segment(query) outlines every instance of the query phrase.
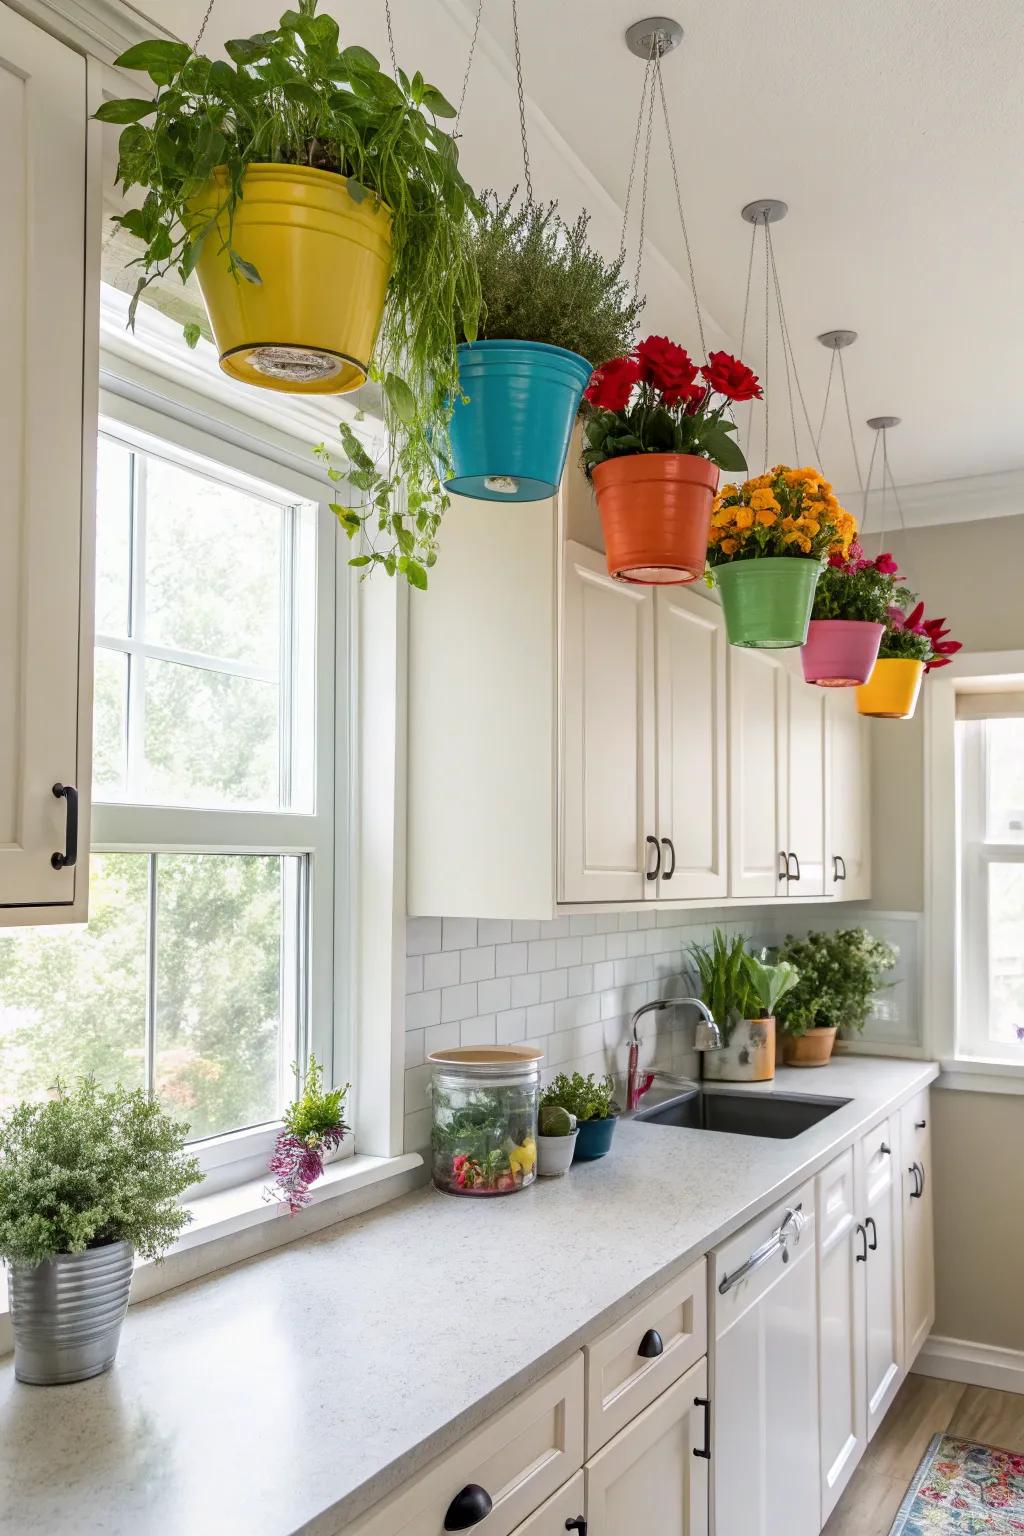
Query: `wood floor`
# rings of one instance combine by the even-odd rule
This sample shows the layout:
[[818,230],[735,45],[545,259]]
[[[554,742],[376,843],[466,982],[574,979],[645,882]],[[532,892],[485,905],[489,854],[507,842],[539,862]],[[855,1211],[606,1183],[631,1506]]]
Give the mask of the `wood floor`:
[[902,1499],[932,1436],[945,1431],[962,1438],[1024,1453],[1024,1396],[913,1375],[909,1375],[825,1528],[823,1536],[887,1536]]

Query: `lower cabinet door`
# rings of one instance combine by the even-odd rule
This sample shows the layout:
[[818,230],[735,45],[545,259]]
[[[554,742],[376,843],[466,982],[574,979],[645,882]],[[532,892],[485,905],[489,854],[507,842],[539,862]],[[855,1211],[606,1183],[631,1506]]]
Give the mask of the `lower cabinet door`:
[[903,1348],[902,1327],[902,1250],[900,1201],[895,1122],[886,1121],[863,1139],[860,1145],[862,1198],[859,1202],[864,1226],[864,1247],[867,1383],[867,1429],[869,1441],[888,1410],[902,1379]]
[[578,1530],[581,1536],[586,1536],[584,1484],[584,1474],[580,1471],[537,1510],[514,1530],[511,1536],[565,1536],[566,1530]]
[[866,1449],[865,1350],[864,1232],[857,1215],[855,1155],[852,1148],[818,1174],[816,1182],[820,1424],[821,1448],[821,1518],[826,1522]]
[[930,1331],[935,1317],[935,1286],[929,1095],[925,1092],[903,1109],[901,1127],[903,1252],[904,1258],[904,1337],[905,1367],[910,1369]]
[[709,1525],[708,1500],[708,1458],[701,1453],[708,1451],[707,1360],[701,1360],[615,1437],[585,1466],[587,1536],[698,1536],[707,1536]]

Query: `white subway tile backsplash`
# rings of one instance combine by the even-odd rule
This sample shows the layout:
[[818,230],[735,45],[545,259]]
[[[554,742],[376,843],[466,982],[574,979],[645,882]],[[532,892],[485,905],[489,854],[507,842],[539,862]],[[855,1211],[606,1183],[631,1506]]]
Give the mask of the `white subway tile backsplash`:
[[441,1020],[445,1022],[470,1018],[478,1012],[477,989],[476,984],[464,984],[443,988],[441,995]]
[[637,920],[637,929],[644,930],[656,927],[656,912],[654,908],[650,908],[643,912],[636,914]]
[[421,955],[441,949],[442,921],[439,917],[416,917],[408,919],[406,931],[406,950],[408,955]]
[[405,1037],[405,1062],[406,1068],[422,1065],[424,1061],[424,1030],[407,1031]]
[[440,1018],[440,994],[437,990],[411,994],[406,997],[405,1012],[407,1031],[436,1024]]
[[555,970],[545,971],[541,974],[541,1002],[555,1002],[568,996],[568,973],[564,968]]
[[478,1006],[483,1013],[497,1013],[511,1007],[511,992],[512,980],[506,976],[494,979],[481,981],[478,986]]
[[633,912],[623,912],[619,914],[619,931],[624,933],[636,930],[638,925],[637,913]]
[[493,945],[461,951],[461,979],[465,982],[477,982],[495,978],[495,949]]
[[496,1032],[495,1015],[480,1015],[461,1022],[461,1045],[466,1047],[492,1045],[496,1044]]
[[511,1007],[527,1007],[539,1002],[541,990],[541,978],[539,973],[526,973],[511,977]]
[[601,961],[593,966],[593,983],[595,992],[602,992],[614,985],[614,963],[610,961]]
[[594,990],[593,976],[595,968],[591,965],[579,965],[571,968],[568,973],[568,992],[571,997],[578,997],[590,993]]
[[582,939],[570,937],[557,941],[557,965],[562,966],[573,966],[581,963],[581,953]]
[[510,920],[504,919],[487,919],[483,918],[478,920],[478,943],[482,946],[511,942],[512,934],[512,924]]
[[496,1044],[518,1043],[525,1039],[526,1029],[526,1011],[523,1007],[499,1012],[496,1017]]
[[522,941],[527,942],[539,939],[541,926],[540,921],[528,920],[512,920],[512,941],[517,942]]
[[422,991],[423,986],[423,956],[408,955],[406,962],[406,994]]
[[634,957],[646,954],[646,933],[638,931],[627,934],[626,956]]
[[542,936],[554,938],[563,938],[570,935],[570,916],[565,916],[551,921],[544,924]]
[[557,945],[553,938],[531,942],[528,947],[528,958],[527,962],[529,971],[545,971],[556,967]]
[[597,920],[594,915],[586,914],[570,915],[570,935],[582,937],[591,935],[595,933]]
[[627,952],[627,934],[613,933],[606,937],[606,952],[608,960],[617,960],[625,957]]
[[495,947],[495,972],[497,976],[514,976],[527,971],[527,953],[528,947],[525,942],[513,942]]
[[583,963],[596,963],[606,960],[606,937],[603,933],[582,938],[581,957]]
[[423,971],[424,986],[427,990],[445,988],[458,984],[461,978],[460,955],[458,951],[443,951],[439,953],[424,956]]
[[526,1009],[526,1022],[527,1032],[532,1036],[547,1036],[554,1030],[554,1005],[550,1003],[538,1003]]
[[443,922],[443,937],[442,948],[447,950],[471,948],[477,945],[477,920],[473,918],[454,918],[444,917]]
[[452,1049],[459,1046],[461,1042],[459,1020],[440,1024],[426,1030],[424,1044],[425,1055],[429,1056],[432,1052]]

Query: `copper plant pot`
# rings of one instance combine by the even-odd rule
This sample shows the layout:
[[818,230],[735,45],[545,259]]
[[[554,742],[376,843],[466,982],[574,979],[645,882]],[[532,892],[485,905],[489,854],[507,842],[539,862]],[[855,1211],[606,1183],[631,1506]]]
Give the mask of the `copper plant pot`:
[[837,1032],[836,1027],[818,1027],[810,1030],[801,1036],[784,1035],[782,1039],[782,1057],[784,1065],[800,1067],[818,1067],[826,1065],[831,1057]]
[[713,501],[719,478],[718,467],[697,455],[666,453],[644,453],[608,459],[594,467],[592,478],[603,528],[608,571],[620,580],[644,585],[685,584],[699,579],[704,573]]

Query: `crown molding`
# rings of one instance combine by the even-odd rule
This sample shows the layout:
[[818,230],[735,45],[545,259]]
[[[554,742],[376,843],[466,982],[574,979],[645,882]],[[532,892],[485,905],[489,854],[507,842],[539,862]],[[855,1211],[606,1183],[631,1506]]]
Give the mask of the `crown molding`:
[[155,36],[172,38],[173,34],[142,15],[122,0],[5,0],[11,8],[78,51],[110,64],[117,56],[136,43]]
[[[1003,472],[904,486],[898,492],[904,520],[908,528],[959,523],[1024,515],[1024,468]],[[867,536],[878,532],[882,525],[882,497],[879,489],[869,494],[865,516],[861,518],[862,530]],[[886,499],[885,528],[897,532],[899,521],[891,492]],[[848,492],[844,503],[852,508],[858,506],[858,492]]]

